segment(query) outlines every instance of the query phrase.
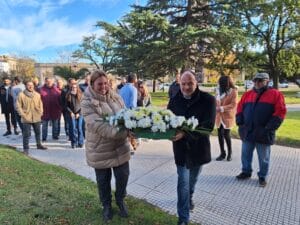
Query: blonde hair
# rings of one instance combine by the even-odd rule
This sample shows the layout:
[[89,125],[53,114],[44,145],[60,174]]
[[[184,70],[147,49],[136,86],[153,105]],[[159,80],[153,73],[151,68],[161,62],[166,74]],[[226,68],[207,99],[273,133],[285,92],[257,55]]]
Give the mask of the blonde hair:
[[143,86],[144,93],[141,93],[141,94],[143,97],[148,96],[150,95],[147,87],[143,81],[138,81],[137,86],[139,90],[139,86],[143,85],[141,86]]

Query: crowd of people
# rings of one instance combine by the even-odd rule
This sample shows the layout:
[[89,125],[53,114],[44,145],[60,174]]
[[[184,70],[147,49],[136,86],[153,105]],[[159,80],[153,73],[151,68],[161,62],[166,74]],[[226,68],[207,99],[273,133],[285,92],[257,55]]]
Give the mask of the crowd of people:
[[[65,132],[73,148],[81,148],[85,144],[87,164],[95,169],[100,201],[103,207],[103,219],[106,223],[113,218],[111,185],[112,171],[116,182],[115,200],[121,217],[128,217],[128,210],[124,201],[129,174],[130,151],[136,147],[132,131],[111,126],[106,122],[98,119],[103,116],[112,115],[125,108],[131,109],[139,106],[146,107],[151,105],[151,97],[144,82],[138,80],[136,74],[130,74],[116,87],[114,81],[103,71],[98,70],[86,74],[85,82],[79,85],[74,78],[68,79],[66,87],[60,79],[55,82],[53,78],[47,77],[43,86],[39,86],[37,79],[25,81],[25,87],[18,77],[14,78],[12,84],[10,79],[4,77],[0,96],[2,111],[5,116],[7,130],[3,135],[19,134],[19,128],[22,132],[24,153],[28,155],[30,131],[32,126],[35,134],[37,149],[48,149],[43,144],[48,140],[48,124],[52,124],[52,139],[56,140],[60,138],[60,120],[63,115]],[[218,135],[220,154],[215,160],[219,161],[224,160],[231,161],[233,156],[230,131],[236,123],[239,128],[239,133],[242,140],[242,172],[235,177],[239,180],[251,178],[253,150],[257,150],[259,163],[258,182],[261,187],[265,187],[267,183],[266,178],[268,174],[271,149],[271,145],[274,144],[275,132],[281,124],[286,114],[286,109],[283,96],[278,90],[268,87],[269,77],[268,73],[257,73],[254,78],[254,88],[244,94],[238,103],[238,90],[229,76],[220,76],[215,96],[200,90],[194,72],[189,70],[176,74],[176,80],[170,85],[168,108],[176,115],[188,118],[193,116],[198,119],[200,127],[212,131],[216,126]],[[178,224],[183,225],[188,224],[190,212],[194,208],[193,195],[197,181],[203,165],[211,162],[211,145],[209,135],[196,132],[189,132],[177,131],[172,140],[174,156],[178,176],[177,191],[177,202]],[[224,148],[226,142],[227,154]]]

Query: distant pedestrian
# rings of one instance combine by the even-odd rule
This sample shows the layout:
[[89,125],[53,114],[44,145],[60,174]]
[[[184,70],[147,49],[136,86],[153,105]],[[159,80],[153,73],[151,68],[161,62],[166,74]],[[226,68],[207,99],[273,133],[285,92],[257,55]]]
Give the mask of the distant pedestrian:
[[117,86],[117,91],[119,92],[122,88],[123,87],[125,86],[126,82],[126,78],[123,77],[121,80],[120,84],[118,85]]
[[136,74],[129,74],[127,78],[127,83],[121,89],[119,93],[123,100],[125,104],[126,108],[131,109],[137,107],[137,96],[138,98],[137,88],[135,87],[136,81],[137,83],[137,78]]
[[144,107],[150,106],[151,104],[151,96],[147,88],[147,87],[143,81],[138,81],[137,83],[138,93],[137,106]]
[[70,140],[69,133],[70,125],[68,121],[69,121],[68,114],[69,114],[67,108],[66,98],[66,94],[70,91],[72,86],[77,84],[76,80],[73,78],[69,78],[68,81],[67,85],[62,89],[60,99],[62,111],[63,116],[64,120],[64,125],[65,133],[69,140]]
[[85,82],[81,84],[79,84],[79,87],[82,93],[84,93],[84,92],[89,85],[90,85],[90,80],[91,74],[89,71],[85,73]]
[[[216,121],[215,123],[218,130],[218,137],[220,148],[221,153],[215,160],[220,161],[226,158],[228,162],[232,160],[232,146],[230,133],[231,129],[235,124],[235,118],[237,103],[237,99],[238,93],[237,89],[233,83],[232,79],[228,76],[223,75],[219,78],[218,85],[216,89]],[[224,146],[224,138],[227,146],[227,159],[226,154]]]
[[285,117],[286,113],[286,108],[283,94],[275,89],[268,87],[269,77],[268,73],[257,73],[253,79],[254,83],[253,89],[243,94],[243,95],[238,105],[236,117],[236,122],[239,127],[239,134],[242,140],[242,154],[241,158],[242,162],[242,172],[236,177],[238,180],[242,180],[250,178],[252,173],[252,161],[254,148],[256,148],[258,157],[259,165],[258,179],[260,187],[265,187],[267,183],[266,178],[268,174],[270,161],[271,147],[275,140],[275,131],[279,128]]
[[71,143],[71,147],[73,148],[77,147],[82,148],[83,146],[84,138],[83,134],[82,125],[83,117],[81,111],[81,105],[80,105],[82,97],[82,93],[77,84],[73,84],[71,88],[66,95],[66,102],[68,117],[67,115],[69,127],[69,131]]
[[43,105],[42,127],[42,140],[45,141],[47,140],[48,130],[48,125],[50,121],[52,124],[52,137],[55,141],[59,139],[59,127],[58,129],[59,123],[59,119],[61,116],[61,93],[58,88],[54,85],[54,79],[49,77],[46,77],[44,86],[40,89],[40,94],[42,99]]
[[[64,81],[61,79],[57,79],[56,82],[56,86],[61,93],[62,93],[65,87]],[[62,115],[61,115],[58,122],[59,126],[58,127],[58,136],[60,136],[61,126],[61,119]],[[63,107],[63,103],[61,97],[60,100],[61,110]]]
[[169,99],[173,98],[178,93],[180,89],[180,73],[177,73],[175,79],[175,80],[170,86],[168,92]]
[[3,79],[3,83],[0,87],[0,95],[1,111],[3,115],[4,113],[6,125],[6,131],[3,135],[3,136],[7,136],[12,134],[11,126],[13,126],[13,127],[15,134],[18,134],[17,128],[17,124],[16,119],[14,106],[12,94],[11,80],[7,77],[4,77]]
[[32,83],[33,81],[35,91],[39,93],[41,87],[39,82],[39,78],[38,77],[34,77],[32,80]]
[[[25,86],[22,82],[22,79],[20,77],[16,76],[13,81],[14,83],[14,85],[12,87],[12,94],[14,102],[14,106],[15,114],[16,121],[22,131],[23,127],[23,125],[21,121],[21,117],[17,111],[16,108],[16,103],[18,96],[21,92],[25,90]],[[19,132],[15,132],[16,135]]]
[[37,149],[44,150],[48,148],[41,144],[41,117],[43,113],[43,106],[41,98],[39,93],[34,90],[34,85],[32,81],[25,81],[26,89],[20,93],[17,100],[16,105],[17,110],[21,118],[23,124],[23,128],[22,132],[23,136],[23,148],[24,154],[29,154],[29,139],[31,135],[31,128],[32,126],[35,134],[35,136]]

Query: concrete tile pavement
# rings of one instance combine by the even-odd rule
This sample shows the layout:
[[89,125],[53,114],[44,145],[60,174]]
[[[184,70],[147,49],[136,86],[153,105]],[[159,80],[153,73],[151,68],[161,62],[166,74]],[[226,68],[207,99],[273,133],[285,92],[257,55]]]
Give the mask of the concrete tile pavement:
[[[272,146],[270,174],[268,180],[268,185],[264,188],[259,188],[256,174],[258,167],[256,154],[254,154],[252,179],[245,181],[238,181],[234,178],[240,171],[240,150],[241,142],[233,139],[233,161],[229,162],[224,161],[218,162],[214,160],[204,167],[197,184],[194,199],[196,206],[191,216],[192,221],[206,225],[232,224],[241,225],[275,224],[290,225],[300,225],[300,149],[278,146]],[[177,176],[173,158],[171,142],[165,140],[161,141],[143,141],[130,162],[131,173],[128,188],[128,194],[144,200],[159,207],[172,214],[176,214],[176,188]],[[86,165],[84,149],[72,150],[64,135],[57,141],[52,141],[50,136],[45,144],[50,148],[46,151],[36,150],[34,142],[34,138],[32,134],[30,156],[41,161],[61,166],[87,178],[95,181],[94,171]],[[0,120],[0,143],[14,146],[22,150],[22,137],[14,135],[6,137],[1,136],[5,131],[5,124],[2,114]],[[213,159],[219,155],[217,138],[211,137]]]

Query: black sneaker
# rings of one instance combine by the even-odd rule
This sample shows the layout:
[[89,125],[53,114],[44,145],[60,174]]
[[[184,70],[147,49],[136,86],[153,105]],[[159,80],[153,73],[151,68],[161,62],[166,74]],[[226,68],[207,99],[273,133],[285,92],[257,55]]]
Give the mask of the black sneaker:
[[235,177],[239,180],[243,180],[251,178],[251,174],[246,173],[242,172],[240,174]]
[[216,158],[216,161],[221,161],[225,159],[226,157],[226,155],[222,155],[222,154]]
[[41,145],[43,144],[37,144],[37,149],[42,150],[46,150],[47,148],[48,147]]
[[12,134],[12,132],[11,131],[7,131],[7,132],[3,134],[3,136],[7,136]]
[[122,202],[117,202],[117,204],[119,208],[120,212],[119,213],[120,217],[127,218],[128,216],[128,211],[127,207],[124,202],[125,201],[120,201]]
[[109,204],[108,206],[104,206],[103,208],[103,212],[102,213],[104,222],[106,223],[111,220],[112,220],[113,215],[112,208]]
[[260,177],[259,180],[259,185],[260,187],[264,187],[268,184],[267,183],[266,181],[265,178]]
[[14,129],[14,133],[15,135],[19,135],[19,131],[16,129]]

